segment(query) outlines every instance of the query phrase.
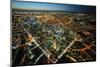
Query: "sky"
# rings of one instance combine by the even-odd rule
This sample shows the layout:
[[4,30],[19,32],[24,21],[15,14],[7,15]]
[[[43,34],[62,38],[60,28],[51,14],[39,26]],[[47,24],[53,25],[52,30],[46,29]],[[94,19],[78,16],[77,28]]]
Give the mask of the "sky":
[[22,1],[20,1],[12,0],[12,8],[18,8],[31,9],[43,9],[50,10],[63,11],[69,11],[78,12],[82,12],[95,13],[96,11],[96,7],[94,6],[78,5],[68,4],[63,4],[51,3],[37,2],[32,1],[34,2]]

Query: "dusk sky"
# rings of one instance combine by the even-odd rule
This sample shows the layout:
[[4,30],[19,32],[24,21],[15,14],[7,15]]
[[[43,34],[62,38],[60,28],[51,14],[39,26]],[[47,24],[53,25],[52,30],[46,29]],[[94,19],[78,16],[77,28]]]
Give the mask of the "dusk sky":
[[22,1],[18,1],[12,0],[12,8],[18,8],[31,9],[42,9],[51,10],[64,11],[69,11],[82,12],[86,12],[95,13],[96,11],[96,7],[94,6],[88,6],[78,5],[66,4],[62,4],[50,3],[46,3],[36,2],[32,1],[34,2]]

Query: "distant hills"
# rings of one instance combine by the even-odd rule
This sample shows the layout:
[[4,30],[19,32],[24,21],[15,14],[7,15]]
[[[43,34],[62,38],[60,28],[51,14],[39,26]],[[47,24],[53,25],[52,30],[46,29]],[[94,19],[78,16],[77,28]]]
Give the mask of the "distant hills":
[[[35,9],[31,8],[33,9],[28,8],[30,9],[26,8],[28,9],[24,8],[12,8],[12,11],[25,12],[64,12],[77,13],[85,13],[92,14],[91,12],[86,12],[74,11],[66,11],[58,10],[54,10],[42,9]],[[96,13],[93,13],[93,15],[94,14]]]

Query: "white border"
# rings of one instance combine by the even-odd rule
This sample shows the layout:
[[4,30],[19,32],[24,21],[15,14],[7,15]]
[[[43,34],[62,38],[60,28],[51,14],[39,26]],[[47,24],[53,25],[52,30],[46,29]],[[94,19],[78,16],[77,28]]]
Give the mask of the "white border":
[[32,1],[45,2],[58,3],[64,3],[75,4],[88,5],[96,5],[96,1],[94,0],[16,0],[19,1]]
[[[0,0],[0,67],[9,67],[10,65],[10,0]],[[100,0],[32,0],[34,1],[47,2],[62,3],[76,4],[91,5],[96,5],[97,7],[97,61],[95,62],[90,62],[76,63],[61,64],[46,65],[37,65],[38,67],[42,66],[40,67],[67,67],[65,66],[70,67],[88,67],[86,66],[91,67],[99,67],[100,61],[100,40],[99,42],[100,38],[99,39],[100,35],[100,29],[99,31],[100,27],[99,24],[100,26],[100,3],[99,5],[100,1]],[[29,67],[31,66],[26,66]],[[36,67],[35,65],[34,67]]]

